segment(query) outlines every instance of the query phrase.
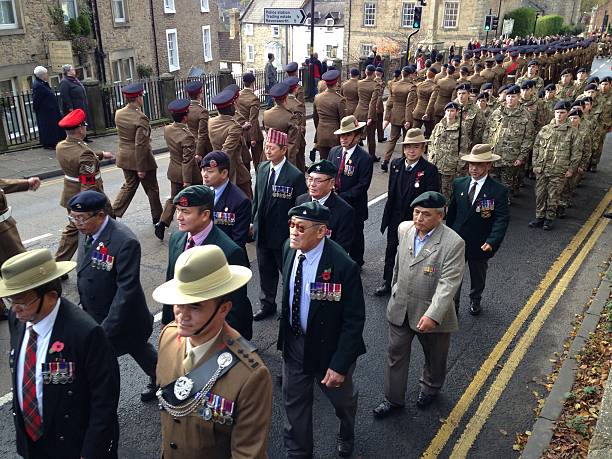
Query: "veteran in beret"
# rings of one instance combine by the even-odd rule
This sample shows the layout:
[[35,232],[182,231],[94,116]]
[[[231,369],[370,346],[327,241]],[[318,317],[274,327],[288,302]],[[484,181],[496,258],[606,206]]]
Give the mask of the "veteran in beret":
[[13,256],[1,265],[0,297],[9,309],[10,350],[8,356],[12,386],[12,411],[16,434],[16,453],[26,458],[64,459],[69,458],[93,458],[116,459],[119,433],[117,413],[120,385],[118,364],[104,330],[85,312],[62,296],[62,286],[60,278],[75,268],[76,263],[71,261],[56,262],[48,249],[36,249]]
[[421,387],[416,406],[422,409],[434,402],[442,388],[446,374],[446,365],[451,333],[459,329],[453,299],[461,284],[465,262],[465,245],[461,237],[443,223],[446,201],[443,195],[429,190],[410,203],[414,210],[413,220],[402,222],[399,227],[399,250],[393,273],[391,297],[387,307],[387,317],[389,329],[387,364],[385,370],[384,399],[373,411],[375,418],[383,418],[404,408],[412,340],[416,337],[419,341],[426,357],[420,380]]
[[152,296],[158,302],[173,305],[175,320],[162,330],[159,340],[159,358],[157,373],[160,389],[157,394],[161,410],[162,442],[161,448],[164,459],[245,457],[259,459],[267,458],[267,441],[272,415],[272,385],[270,373],[256,351],[255,347],[225,321],[233,306],[232,294],[246,285],[253,274],[245,266],[229,265],[222,250],[216,245],[196,246],[184,252],[177,258],[172,279],[155,289]]

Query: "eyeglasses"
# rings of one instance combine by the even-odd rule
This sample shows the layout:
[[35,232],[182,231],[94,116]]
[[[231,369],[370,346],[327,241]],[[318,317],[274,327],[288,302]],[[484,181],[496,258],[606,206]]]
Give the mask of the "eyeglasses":
[[75,217],[71,215],[70,215],[67,217],[69,221],[75,224],[83,224],[85,223],[92,218],[97,214],[93,214],[86,218],[80,217]]
[[24,309],[31,305],[35,302],[41,299],[37,296],[32,300],[28,302],[24,302],[20,300],[16,300],[10,297],[7,297],[3,298],[4,305],[9,309],[17,307],[22,307],[20,308]]
[[327,181],[333,180],[332,179],[332,177],[330,177],[326,179],[321,179],[309,177],[307,177],[306,182],[310,184],[311,183],[318,185]]
[[309,226],[305,226],[299,223],[297,223],[289,219],[288,224],[288,225],[290,229],[297,229],[298,233],[303,234],[306,230],[316,226],[321,226],[321,224],[320,223],[316,223]]

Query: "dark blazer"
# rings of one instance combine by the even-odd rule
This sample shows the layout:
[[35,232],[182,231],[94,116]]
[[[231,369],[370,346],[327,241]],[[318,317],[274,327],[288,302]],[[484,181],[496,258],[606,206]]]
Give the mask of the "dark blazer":
[[[330,195],[325,202],[325,206],[330,210],[330,218],[328,227],[331,232],[330,238],[344,248],[348,254],[353,240],[354,227],[353,227],[355,211],[347,202],[332,191]],[[312,199],[307,192],[296,199],[296,206],[308,202]]]
[[[252,315],[253,315],[251,303],[247,295],[247,286],[245,285],[230,295],[232,299],[233,307],[225,320],[244,337],[250,340],[252,337]],[[246,258],[245,251],[227,236],[227,235],[214,224],[212,229],[208,236],[203,240],[201,245],[216,245],[221,248],[225,255],[229,264],[249,267],[248,259]],[[188,233],[184,232],[174,231],[169,240],[169,249],[168,266],[166,276],[167,281],[173,278],[176,261],[183,252],[187,241]]]
[[[453,194],[447,211],[446,224],[456,232],[464,239],[466,246],[466,259],[476,259],[491,258],[499,248],[504,238],[510,219],[509,208],[507,202],[507,188],[497,181],[488,176],[480,190],[478,195],[472,206],[469,202],[468,195],[471,177],[463,177],[455,179],[453,183]],[[483,212],[480,208],[484,200],[492,200],[494,209],[490,212]],[[480,247],[486,242],[492,246],[493,252],[483,252]]]
[[251,219],[252,206],[251,202],[244,192],[230,181],[214,206],[214,212],[234,213],[235,217],[234,225],[222,224],[215,222],[215,226],[222,231],[240,247],[246,247]]
[[[315,281],[342,284],[341,301],[311,300],[305,339],[303,371],[307,374],[324,375],[329,368],[345,376],[349,369],[359,356],[367,351],[362,337],[365,319],[365,305],[361,280],[358,266],[338,244],[326,237]],[[292,333],[289,321],[289,283],[296,251],[290,248],[289,241],[285,241],[283,252],[283,294],[278,343],[278,349],[283,350],[285,335]],[[323,271],[330,271],[330,279],[323,280]]]
[[[77,274],[77,284],[81,305],[103,328],[117,352],[120,356],[133,345],[147,341],[152,333],[153,317],[148,308],[140,279],[141,248],[138,239],[126,225],[109,218],[108,223],[100,235],[99,239],[94,242],[90,251],[85,253],[84,247],[85,239],[83,235],[79,235]],[[91,262],[91,256],[101,241],[108,250],[108,255],[115,257],[111,271],[94,268]]]
[[32,85],[33,107],[36,114],[36,119],[38,128],[40,144],[46,147],[55,147],[58,142],[66,137],[65,131],[58,126],[61,116],[55,92],[49,85],[49,83],[35,76]]
[[[337,194],[355,209],[355,218],[364,221],[368,219],[368,197],[367,193],[372,179],[373,169],[373,162],[371,157],[364,149],[357,145],[350,159],[351,163],[354,167],[355,171],[352,176],[346,175],[346,169],[341,178],[341,188]],[[331,149],[328,158],[337,168],[339,168],[343,151],[341,145]]]
[[271,197],[271,201],[267,210],[264,201],[265,193],[269,177],[271,162],[266,160],[258,165],[256,180],[256,184],[252,210],[254,230],[254,237],[259,246],[280,250],[285,240],[289,237],[288,218],[288,211],[295,206],[296,198],[307,191],[304,174],[292,164],[287,159],[276,180],[276,186],[292,187],[292,192],[289,198]]
[[64,77],[61,81],[59,87],[62,110],[64,116],[73,110],[80,108],[84,110],[87,116],[88,123],[90,123],[90,118],[88,108],[88,101],[84,86],[75,78]]
[[[412,220],[412,209],[411,204],[413,200],[421,194],[427,191],[440,191],[440,184],[439,175],[437,167],[423,158],[420,159],[411,172],[408,183],[400,183],[400,175],[404,173],[405,163],[404,156],[391,161],[389,169],[388,190],[388,195],[384,210],[381,226],[381,232],[384,232],[386,228],[392,227],[394,232],[401,221]],[[402,196],[402,200],[397,203],[397,197],[398,187],[403,185]],[[425,173],[419,179],[419,187],[414,187],[417,177],[421,172]]]
[[[56,320],[51,333],[49,347],[57,340],[65,344],[59,357],[75,364],[75,378],[71,384],[43,384],[43,437],[33,445],[26,434],[22,412],[17,395],[17,362],[25,332],[25,325],[16,318],[13,312],[9,312],[9,325],[11,344],[9,360],[13,389],[13,419],[15,424],[17,452],[26,459],[43,457],[52,459],[105,458],[116,458],[119,430],[117,414],[120,386],[120,379],[117,361],[104,331],[85,313],[68,300],[62,298]],[[45,361],[51,362],[51,355]]]

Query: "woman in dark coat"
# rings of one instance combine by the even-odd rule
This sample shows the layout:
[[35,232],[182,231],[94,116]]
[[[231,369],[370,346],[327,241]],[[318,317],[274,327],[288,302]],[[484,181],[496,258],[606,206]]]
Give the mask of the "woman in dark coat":
[[62,112],[64,116],[76,109],[80,108],[84,110],[87,116],[87,121],[90,125],[90,115],[88,109],[88,103],[85,89],[83,85],[76,76],[76,72],[73,66],[67,63],[63,68],[64,77],[60,83],[59,87],[62,106]]
[[33,101],[33,106],[36,117],[39,135],[40,144],[47,149],[54,149],[57,143],[65,138],[65,131],[58,126],[61,116],[56,97],[55,92],[50,86],[48,82],[49,77],[47,69],[41,66],[37,66],[34,71],[35,76],[32,87]]

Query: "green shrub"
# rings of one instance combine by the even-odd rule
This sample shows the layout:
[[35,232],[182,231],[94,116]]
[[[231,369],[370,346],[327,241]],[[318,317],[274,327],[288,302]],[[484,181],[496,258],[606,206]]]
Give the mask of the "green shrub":
[[536,12],[533,8],[523,7],[514,10],[505,14],[504,19],[514,19],[514,24],[511,36],[515,36],[524,37],[531,34],[533,31],[536,18]]
[[76,19],[72,18],[70,18],[67,25],[70,32],[72,35],[77,36],[81,35],[81,29],[79,24]]
[[563,25],[563,17],[558,15],[547,15],[538,18],[537,21],[535,31],[535,35],[540,37],[554,35],[558,34],[562,31]]
[[78,17],[77,21],[80,28],[80,31],[82,36],[89,36],[92,30],[90,20],[88,16],[88,15],[81,13]]

